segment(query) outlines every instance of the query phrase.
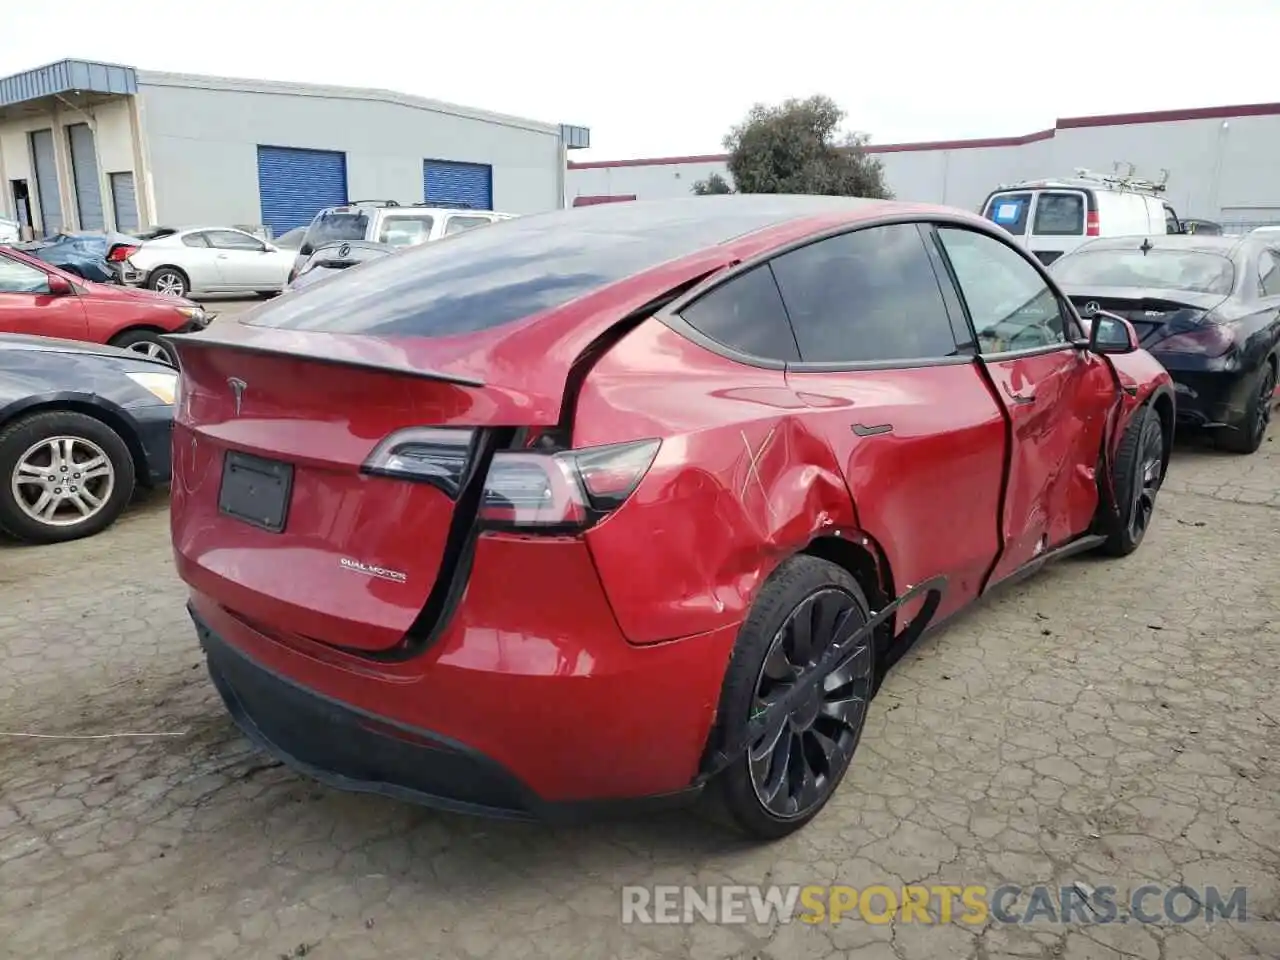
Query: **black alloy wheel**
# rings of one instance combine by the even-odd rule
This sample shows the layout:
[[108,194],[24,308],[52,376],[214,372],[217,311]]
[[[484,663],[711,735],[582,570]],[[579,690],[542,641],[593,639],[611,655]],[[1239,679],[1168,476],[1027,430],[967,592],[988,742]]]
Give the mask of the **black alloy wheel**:
[[777,712],[765,733],[750,746],[749,757],[752,782],[757,800],[768,813],[781,820],[800,818],[816,810],[829,797],[850,764],[864,724],[873,681],[873,658],[870,639],[860,644],[831,671],[819,679],[815,675],[820,659],[867,621],[855,597],[840,588],[827,588],[810,595],[794,609],[774,638],[757,677],[754,719],[770,714],[771,706],[808,682],[810,690],[785,710]]

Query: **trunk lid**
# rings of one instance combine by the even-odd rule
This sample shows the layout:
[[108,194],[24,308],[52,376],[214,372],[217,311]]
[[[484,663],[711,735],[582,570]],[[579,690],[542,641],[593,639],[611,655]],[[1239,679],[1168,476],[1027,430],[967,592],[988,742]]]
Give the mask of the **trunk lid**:
[[294,633],[332,645],[371,650],[391,649],[413,628],[437,581],[456,558],[451,536],[459,502],[441,486],[370,474],[361,469],[380,442],[400,430],[421,426],[450,427],[459,479],[477,434],[465,428],[502,423],[512,412],[511,395],[486,389],[475,377],[414,369],[385,341],[353,343],[326,335],[293,333],[269,350],[258,337],[253,344],[213,340],[202,334],[172,338],[181,362],[180,402],[175,421],[172,525],[176,558],[184,578],[251,623],[285,625]]
[[1201,325],[1210,313],[1228,297],[1218,294],[1162,289],[1114,288],[1099,287],[1087,290],[1068,287],[1063,290],[1083,317],[1088,318],[1090,305],[1116,314],[1130,321],[1138,334],[1140,344],[1145,348],[1169,337]]

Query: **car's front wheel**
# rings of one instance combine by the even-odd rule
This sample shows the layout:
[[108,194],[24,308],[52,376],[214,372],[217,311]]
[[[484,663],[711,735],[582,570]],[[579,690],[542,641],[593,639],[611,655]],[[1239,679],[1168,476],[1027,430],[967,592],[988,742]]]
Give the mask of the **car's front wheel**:
[[1159,414],[1149,406],[1143,406],[1134,415],[1123,434],[1113,465],[1113,483],[1120,516],[1108,522],[1106,531],[1107,539],[1101,549],[1107,554],[1118,557],[1133,553],[1144,539],[1152,518],[1157,495],[1162,485],[1167,467],[1163,427]]
[[759,840],[777,839],[798,830],[815,817],[831,798],[849,767],[860,738],[874,684],[875,652],[871,638],[857,644],[836,662],[823,664],[824,657],[866,624],[870,611],[863,591],[849,571],[823,559],[801,555],[785,561],[766,582],[740,632],[723,684],[716,736],[725,744],[737,743],[752,723],[763,722],[763,728],[713,783],[711,800],[720,804],[740,830]]
[[112,339],[110,345],[176,366],[177,361],[173,351],[160,338],[160,333],[150,330],[138,329],[123,332]]
[[190,289],[188,279],[182,271],[171,267],[165,267],[157,270],[149,277],[148,286],[153,290],[163,295],[181,298],[186,296]]
[[0,527],[14,537],[32,543],[64,542],[96,534],[116,521],[129,502],[135,486],[135,466],[125,441],[105,423],[73,411],[45,411],[26,416],[0,430]]

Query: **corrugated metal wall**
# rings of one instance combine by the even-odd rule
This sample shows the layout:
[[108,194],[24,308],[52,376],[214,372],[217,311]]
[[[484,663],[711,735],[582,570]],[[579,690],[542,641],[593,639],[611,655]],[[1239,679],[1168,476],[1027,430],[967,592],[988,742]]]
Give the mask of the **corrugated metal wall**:
[[490,165],[485,164],[432,160],[424,160],[424,175],[423,200],[429,204],[464,205],[472,209],[489,210],[493,209],[493,171]]
[[265,146],[257,147],[259,190],[262,220],[278,236],[292,229],[309,223],[316,213],[325,207],[345,204],[348,199],[345,154],[341,152]]

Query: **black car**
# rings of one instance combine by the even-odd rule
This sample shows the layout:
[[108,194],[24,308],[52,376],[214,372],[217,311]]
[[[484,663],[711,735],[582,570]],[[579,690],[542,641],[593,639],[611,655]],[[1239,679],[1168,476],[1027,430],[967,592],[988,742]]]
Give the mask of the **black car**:
[[359,240],[353,241],[334,241],[318,246],[298,268],[289,277],[286,290],[296,290],[335,275],[339,272],[368,261],[375,260],[395,253],[402,248],[388,244]]
[[1049,271],[1085,318],[1100,309],[1121,315],[1133,323],[1144,347],[1159,359],[1174,379],[1177,392],[1177,420],[1180,425],[1213,430],[1221,448],[1251,454],[1262,444],[1270,417],[1277,383],[1278,343],[1280,339],[1280,234],[1236,237],[1197,234],[1105,238],[1088,242],[1052,264]]
[[53,543],[90,536],[113,524],[129,503],[136,488],[169,484],[171,427],[178,376],[172,366],[137,353],[106,346],[32,336],[0,335],[0,532],[30,543]]

